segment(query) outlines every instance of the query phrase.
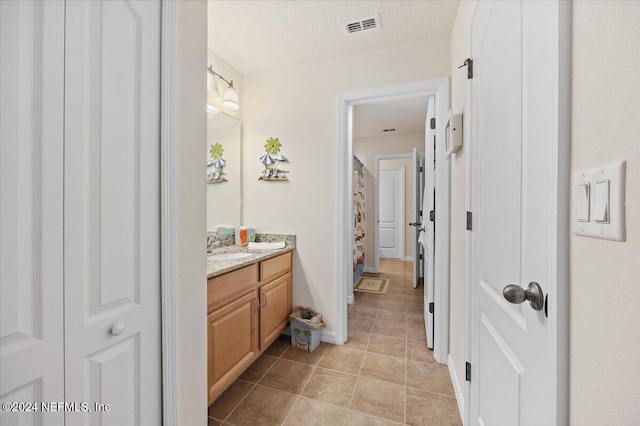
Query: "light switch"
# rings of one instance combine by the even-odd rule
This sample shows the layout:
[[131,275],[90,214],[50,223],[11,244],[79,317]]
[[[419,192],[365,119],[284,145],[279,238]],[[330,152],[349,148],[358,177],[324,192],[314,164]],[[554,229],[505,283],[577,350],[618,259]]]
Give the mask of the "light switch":
[[625,184],[626,164],[625,160],[619,162],[575,173],[573,186],[574,196],[574,216],[572,220],[573,233],[581,236],[618,241],[626,241],[625,218]]
[[596,181],[594,191],[594,220],[599,223],[609,223],[609,192],[610,180],[602,180],[600,181]]
[[585,183],[583,184],[578,184],[576,188],[575,199],[576,216],[576,220],[582,222],[589,222],[590,204],[590,183]]

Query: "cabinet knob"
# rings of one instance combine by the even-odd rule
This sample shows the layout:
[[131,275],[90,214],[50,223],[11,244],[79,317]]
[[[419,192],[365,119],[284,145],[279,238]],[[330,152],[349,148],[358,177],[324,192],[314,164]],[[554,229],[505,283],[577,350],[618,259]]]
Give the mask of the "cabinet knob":
[[265,308],[267,305],[267,295],[265,292],[263,296],[264,298],[264,303],[262,307]]
[[260,302],[258,298],[259,297],[254,297],[254,298],[256,302],[256,307],[253,312],[255,313],[259,311],[260,307]]

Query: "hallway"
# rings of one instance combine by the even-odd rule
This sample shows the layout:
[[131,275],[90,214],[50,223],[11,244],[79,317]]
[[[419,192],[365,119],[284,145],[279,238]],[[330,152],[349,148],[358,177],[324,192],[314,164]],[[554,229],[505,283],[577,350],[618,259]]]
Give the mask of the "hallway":
[[349,307],[349,341],[343,346],[323,344],[311,353],[292,348],[288,336],[282,336],[219,398],[208,408],[209,425],[396,425],[460,425],[461,423],[447,367],[436,363],[426,346],[422,308],[423,288],[411,288],[412,262],[381,259],[381,273],[374,276],[391,279],[386,295],[356,293],[355,304]]

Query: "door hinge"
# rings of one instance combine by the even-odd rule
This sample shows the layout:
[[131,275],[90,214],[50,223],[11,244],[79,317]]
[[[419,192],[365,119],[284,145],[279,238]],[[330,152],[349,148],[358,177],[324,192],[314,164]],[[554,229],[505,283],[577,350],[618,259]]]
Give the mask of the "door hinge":
[[423,167],[421,166],[419,170],[421,172],[423,172]]
[[420,260],[423,260],[423,254],[420,254],[419,257]]
[[428,312],[432,314],[434,313],[434,303],[432,302],[430,302],[428,306]]
[[429,217],[430,221],[435,222],[435,211],[433,210],[431,210],[429,214]]
[[421,211],[420,209],[419,214],[422,218],[423,213],[422,209]]
[[472,212],[467,211],[466,214],[466,230],[472,230]]
[[468,79],[472,79],[473,77],[473,59],[469,58],[466,58],[463,64],[457,68],[467,67],[467,77]]
[[471,380],[471,363],[467,362],[466,361],[465,368],[465,380],[470,382]]
[[436,127],[436,121],[435,117],[430,119],[430,129],[435,129]]

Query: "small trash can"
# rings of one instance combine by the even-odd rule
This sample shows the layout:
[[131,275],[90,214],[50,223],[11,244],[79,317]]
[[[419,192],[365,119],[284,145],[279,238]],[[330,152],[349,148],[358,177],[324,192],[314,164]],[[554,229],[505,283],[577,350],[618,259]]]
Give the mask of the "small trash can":
[[320,344],[321,331],[325,326],[321,314],[314,311],[310,308],[300,307],[294,307],[290,315],[289,319],[291,326],[291,343],[293,347],[311,352]]

